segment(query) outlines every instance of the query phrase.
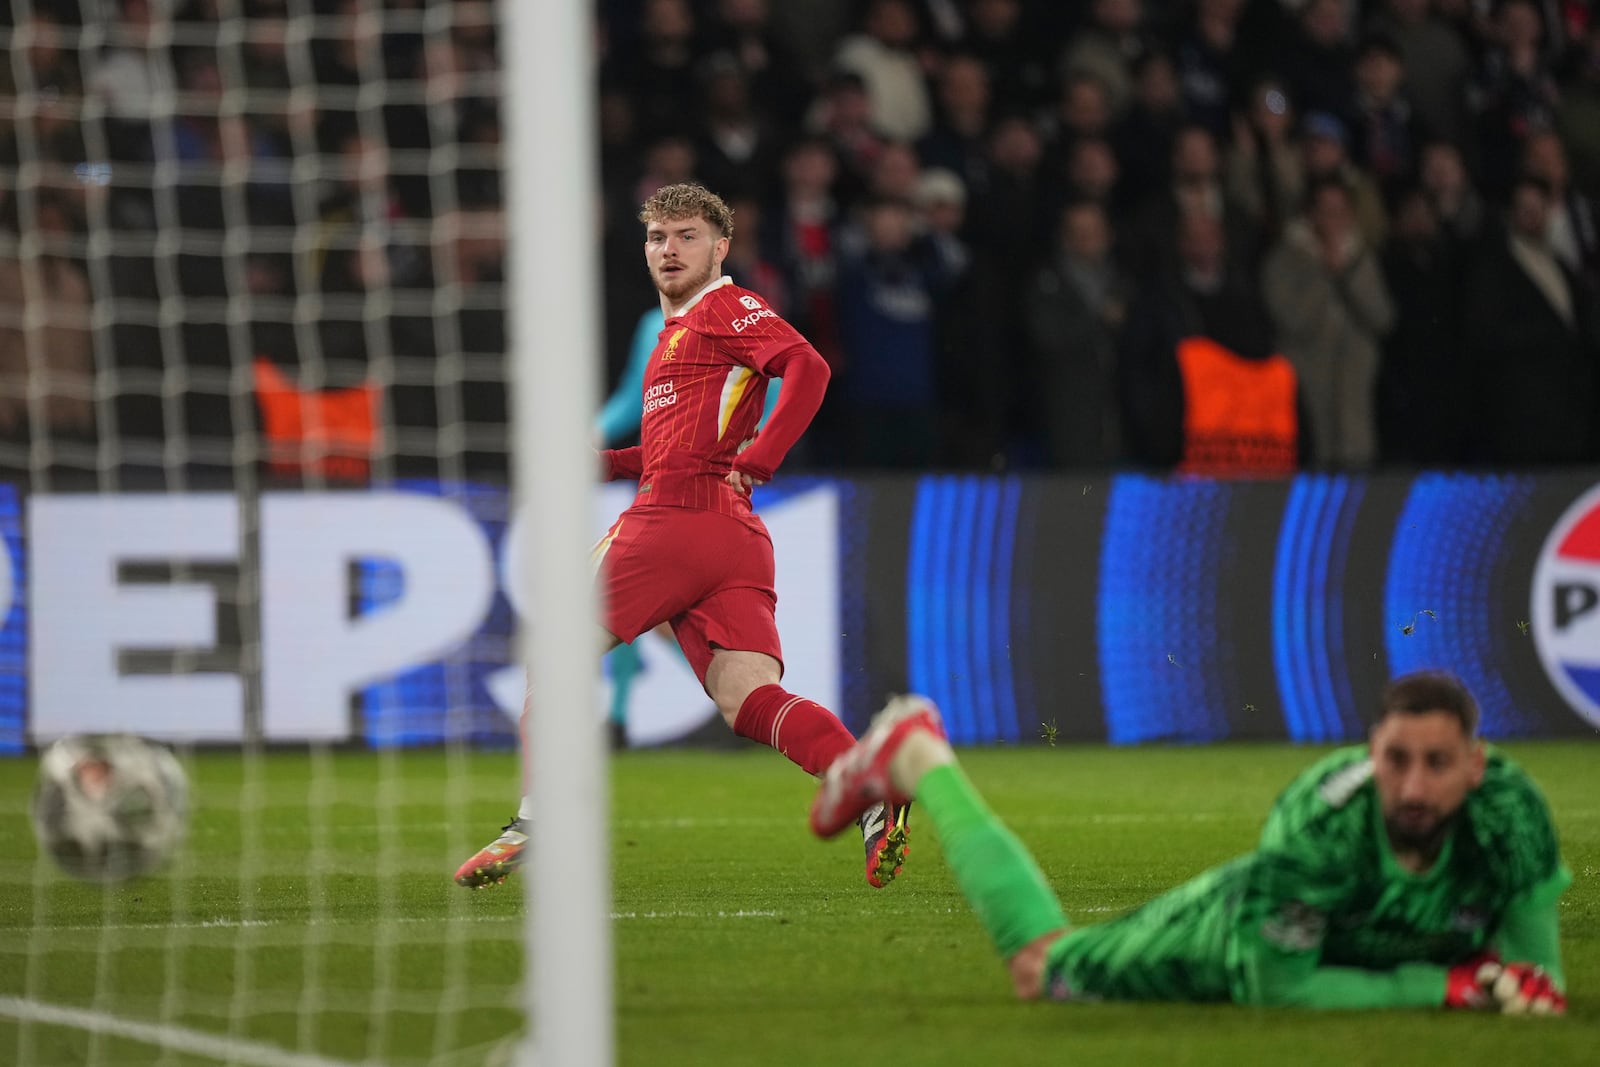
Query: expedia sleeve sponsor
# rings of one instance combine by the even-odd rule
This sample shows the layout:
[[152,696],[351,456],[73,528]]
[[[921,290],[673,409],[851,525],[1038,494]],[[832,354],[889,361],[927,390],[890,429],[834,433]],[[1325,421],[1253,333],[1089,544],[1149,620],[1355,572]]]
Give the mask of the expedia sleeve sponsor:
[[744,316],[731,320],[730,327],[736,333],[740,333],[753,326],[760,320],[764,318],[777,318],[776,314],[772,309],[763,307]]

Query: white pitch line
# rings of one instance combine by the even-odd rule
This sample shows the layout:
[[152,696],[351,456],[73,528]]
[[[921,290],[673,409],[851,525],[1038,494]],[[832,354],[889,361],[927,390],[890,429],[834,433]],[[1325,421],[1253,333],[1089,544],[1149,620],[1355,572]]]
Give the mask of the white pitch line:
[[[426,916],[362,919],[244,920],[221,917],[202,921],[175,923],[149,923],[47,925],[31,928],[37,932],[67,933],[74,932],[103,932],[170,931],[220,929],[265,929],[295,927],[380,927],[386,925],[519,924],[525,923],[525,915],[518,913],[503,915],[479,915],[430,917]],[[741,909],[704,912],[675,910],[613,911],[609,917],[614,921],[707,920],[734,920],[783,917],[783,912],[765,909]],[[1090,906],[1070,909],[1073,914],[1098,914],[1125,911],[1137,906],[1136,902],[1125,906]],[[947,907],[943,909],[928,909],[923,914],[953,914],[962,909]],[[860,909],[857,916],[872,917],[879,913]]]
[[251,1067],[351,1067],[351,1062],[291,1051],[259,1042],[230,1038],[202,1031],[166,1024],[143,1022],[106,1013],[7,996],[0,996],[0,1013],[22,1021],[58,1026],[123,1038],[146,1044]]
[[[1251,820],[1262,818],[1254,812],[1096,812],[1013,815],[1005,817],[1007,822],[1042,826],[1092,824],[1150,824],[1208,822],[1231,820]],[[806,819],[802,815],[793,817],[706,817],[694,816],[614,819],[610,825],[613,830],[683,830],[803,827]],[[389,828],[378,824],[348,824],[324,821],[321,828],[342,835],[372,834]],[[305,838],[305,826],[257,825],[250,832],[260,836]],[[416,833],[438,833],[460,829],[453,823],[412,821],[405,823],[406,829]],[[191,836],[237,839],[238,830],[226,827],[191,827]]]
[[[294,927],[312,927],[408,925],[449,925],[455,923],[524,923],[524,914],[507,915],[419,916],[362,919],[312,918],[301,920],[242,920],[223,917],[191,922],[154,923],[44,925],[30,928],[37,931],[60,932],[117,932],[167,930],[242,929]],[[729,911],[704,912],[684,911],[614,911],[609,917],[616,921],[653,920],[693,920],[771,918],[779,917],[781,913],[774,910],[741,909]]]

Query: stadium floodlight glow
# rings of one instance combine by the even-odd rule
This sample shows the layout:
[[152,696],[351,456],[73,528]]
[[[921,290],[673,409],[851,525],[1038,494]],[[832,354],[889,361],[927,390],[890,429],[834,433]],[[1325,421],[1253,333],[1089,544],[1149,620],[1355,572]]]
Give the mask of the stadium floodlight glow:
[[506,0],[500,4],[509,246],[508,270],[513,424],[513,489],[523,507],[537,502],[523,545],[524,603],[532,606],[521,632],[534,710],[525,742],[531,749],[535,817],[526,887],[529,914],[525,992],[530,1028],[519,1062],[574,1067],[602,1067],[612,1062],[613,1026],[605,748],[602,726],[593,711],[597,632],[587,553],[589,497],[596,464],[586,462],[589,415],[596,407],[599,340],[596,129],[592,9],[589,3],[543,4]]

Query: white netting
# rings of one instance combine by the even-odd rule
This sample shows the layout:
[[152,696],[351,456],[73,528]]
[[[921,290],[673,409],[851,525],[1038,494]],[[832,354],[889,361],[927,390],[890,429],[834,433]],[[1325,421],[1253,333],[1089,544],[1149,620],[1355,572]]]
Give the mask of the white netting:
[[506,522],[507,449],[497,41],[494,4],[426,0],[10,0],[0,17],[0,383],[0,521],[14,576],[0,653],[0,754],[0,787],[23,805],[33,770],[27,747],[63,733],[119,728],[170,740],[195,784],[192,837],[162,877],[103,890],[67,880],[42,859],[0,869],[0,1062],[472,1062],[521,1027],[519,894],[484,903],[450,884],[452,869],[492,833],[516,782],[512,757],[475,751],[512,741],[501,681],[513,626],[495,564]]

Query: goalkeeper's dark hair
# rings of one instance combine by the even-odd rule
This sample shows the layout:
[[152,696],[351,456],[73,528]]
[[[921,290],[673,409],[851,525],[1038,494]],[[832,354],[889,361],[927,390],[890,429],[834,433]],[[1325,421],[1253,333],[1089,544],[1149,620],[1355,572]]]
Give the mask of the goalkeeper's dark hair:
[[722,237],[731,238],[733,234],[733,213],[721,197],[696,183],[678,183],[660,188],[642,204],[639,214],[640,223],[679,221],[699,217],[718,230]]
[[1439,712],[1450,714],[1458,720],[1466,737],[1470,739],[1476,736],[1480,716],[1477,702],[1464,683],[1455,674],[1442,670],[1424,670],[1406,674],[1391,680],[1380,694],[1379,711],[1375,724],[1395,714],[1416,715]]

